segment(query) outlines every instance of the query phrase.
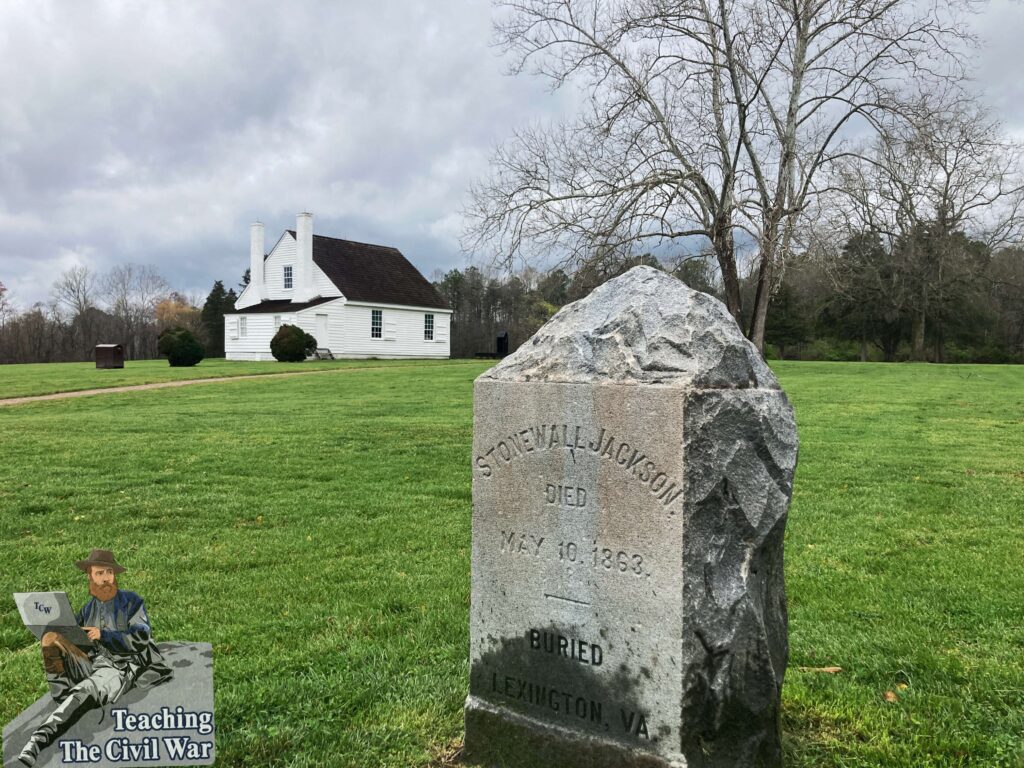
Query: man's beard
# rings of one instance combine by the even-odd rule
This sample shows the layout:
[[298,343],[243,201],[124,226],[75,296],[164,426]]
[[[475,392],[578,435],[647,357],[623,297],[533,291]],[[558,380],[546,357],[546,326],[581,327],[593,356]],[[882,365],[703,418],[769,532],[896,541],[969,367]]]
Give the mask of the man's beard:
[[89,587],[90,594],[103,602],[110,600],[119,590],[115,579],[112,584],[106,585],[100,585],[90,580]]

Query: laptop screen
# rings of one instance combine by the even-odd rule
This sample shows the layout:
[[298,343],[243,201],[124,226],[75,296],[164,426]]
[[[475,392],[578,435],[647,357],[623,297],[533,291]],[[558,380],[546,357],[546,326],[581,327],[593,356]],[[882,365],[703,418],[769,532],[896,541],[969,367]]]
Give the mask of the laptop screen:
[[15,593],[14,598],[24,623],[28,626],[66,627],[77,626],[77,619],[75,613],[65,592],[36,592],[32,593]]

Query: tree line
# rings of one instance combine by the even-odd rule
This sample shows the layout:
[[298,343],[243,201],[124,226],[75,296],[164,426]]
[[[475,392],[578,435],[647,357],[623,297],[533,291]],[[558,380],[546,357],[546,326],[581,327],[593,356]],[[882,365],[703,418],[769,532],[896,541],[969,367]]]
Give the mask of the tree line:
[[103,274],[84,266],[73,267],[62,273],[52,285],[49,300],[19,309],[9,290],[0,281],[0,363],[61,362],[91,360],[97,343],[115,343],[123,345],[126,359],[151,359],[159,356],[158,337],[163,330],[175,327],[187,328],[202,341],[208,357],[224,357],[224,313],[232,310],[237,296],[234,289],[225,289],[222,281],[216,281],[209,295],[204,300],[175,291],[153,266],[127,264],[115,266]]
[[[1024,363],[1024,248],[991,249],[958,233],[946,238],[927,228],[887,246],[877,233],[864,232],[835,247],[841,259],[824,249],[789,260],[775,296],[765,331],[765,352],[769,358],[816,360]],[[433,282],[453,310],[451,344],[453,358],[495,353],[496,336],[508,332],[511,351],[524,342],[563,305],[587,295],[594,287],[640,263],[665,270],[691,287],[726,301],[726,289],[713,261],[706,256],[659,259],[651,254],[589,266],[570,275],[560,268],[545,272],[529,268],[514,276],[489,276],[476,267],[450,271]],[[750,308],[758,286],[755,270],[738,274],[737,287],[744,306]],[[918,297],[929,296],[928,308],[922,320]],[[751,317],[741,315],[740,324],[749,323]],[[922,265],[923,252],[931,252]],[[927,267],[939,263],[942,270]]]
[[[837,243],[820,241],[806,253],[788,260],[775,293],[765,332],[766,356],[793,359],[1024,363],[1024,248],[1018,246],[995,249],[958,231],[947,232],[932,225],[920,224],[893,239],[878,230],[867,228]],[[50,299],[19,311],[6,288],[0,282],[0,363],[91,360],[97,343],[121,343],[129,359],[157,358],[157,338],[163,329],[179,326],[194,332],[203,343],[208,358],[224,356],[224,314],[232,310],[238,294],[218,279],[204,301],[175,292],[153,268],[125,264],[99,276],[80,266],[66,271],[54,283]],[[458,359],[496,353],[496,336],[508,332],[510,350],[516,349],[564,305],[587,295],[593,288],[641,263],[664,270],[694,288],[726,301],[727,289],[713,256],[681,254],[671,257],[646,254],[622,258],[590,259],[570,274],[563,267],[544,271],[528,266],[515,275],[491,276],[477,266],[437,274],[433,283],[452,308],[451,354]],[[736,277],[742,307],[750,308],[757,289],[756,265],[752,263]],[[750,316],[741,314],[740,325],[749,324]]]
[[[842,248],[842,264],[811,257],[793,258],[774,300],[766,335],[771,356],[800,359],[1011,363],[1024,363],[1024,250],[1018,247],[989,251],[983,244],[958,235],[943,237],[925,228],[911,238],[887,245],[873,231],[850,238]],[[932,252],[922,265],[922,253]]]

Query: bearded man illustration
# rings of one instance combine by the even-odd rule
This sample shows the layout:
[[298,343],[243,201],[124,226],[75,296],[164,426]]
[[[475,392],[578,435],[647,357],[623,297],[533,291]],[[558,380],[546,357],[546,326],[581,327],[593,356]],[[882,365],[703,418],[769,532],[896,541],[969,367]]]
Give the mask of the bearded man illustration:
[[57,632],[47,632],[41,639],[43,663],[51,693],[58,705],[35,731],[18,757],[25,766],[34,766],[40,753],[71,727],[85,712],[114,702],[131,688],[161,684],[171,679],[172,673],[153,641],[149,621],[142,598],[133,592],[118,589],[117,576],[127,570],[118,563],[110,550],[93,549],[88,558],[74,564],[88,576],[91,598],[77,614],[77,621],[93,644],[82,649]]

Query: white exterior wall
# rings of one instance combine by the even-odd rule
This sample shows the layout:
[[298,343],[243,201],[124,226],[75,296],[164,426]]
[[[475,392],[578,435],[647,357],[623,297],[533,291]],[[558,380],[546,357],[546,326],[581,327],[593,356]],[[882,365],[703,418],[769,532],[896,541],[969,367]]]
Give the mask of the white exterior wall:
[[[275,323],[276,313],[257,313],[246,315],[243,310],[235,314],[225,315],[225,352],[227,360],[274,360],[270,347],[270,342],[277,330]],[[280,312],[281,324],[296,325],[317,338],[315,314],[328,314],[328,332],[334,326],[340,326],[340,317],[343,306],[340,302],[328,302],[322,305],[299,312],[290,313],[286,311]],[[240,317],[246,317],[247,333],[243,339],[238,331]],[[318,346],[330,346],[317,337]]]
[[[338,346],[346,357],[423,357],[450,358],[450,310],[419,308],[405,308],[382,304],[376,305],[350,302],[345,304],[339,341],[344,341]],[[373,309],[381,309],[383,314],[383,338],[377,339],[371,337],[371,313]],[[434,341],[424,341],[424,314],[434,314]]]
[[235,309],[248,307],[259,303],[249,285],[247,285],[241,292],[235,302]]
[[225,315],[225,355],[227,360],[273,360],[269,345],[271,339],[276,331],[274,327],[274,314],[252,314],[246,316],[246,336],[242,337],[239,331],[239,318],[243,315]]
[[[263,291],[265,300],[293,299],[299,275],[297,264],[297,242],[289,233],[285,232],[262,265],[264,269],[263,274],[264,278]],[[315,296],[342,296],[340,292],[319,267],[313,264],[313,291]],[[247,286],[236,302],[235,307],[239,310],[260,303]],[[293,289],[284,289],[284,265],[291,265],[293,269]]]
[[[295,325],[317,338],[318,346],[329,348],[336,357],[423,358],[448,358],[450,354],[450,312],[446,310],[405,308],[388,305],[353,304],[341,299],[293,313],[281,312],[282,322]],[[275,332],[274,314],[245,314],[241,312],[225,316],[225,351],[228,360],[273,360],[269,344]],[[383,311],[383,339],[371,338],[371,311],[376,308]],[[424,341],[424,314],[434,314],[434,341]],[[326,314],[328,318],[328,337],[326,341],[318,337],[317,314]],[[240,316],[247,317],[247,334],[244,339],[237,332]]]

